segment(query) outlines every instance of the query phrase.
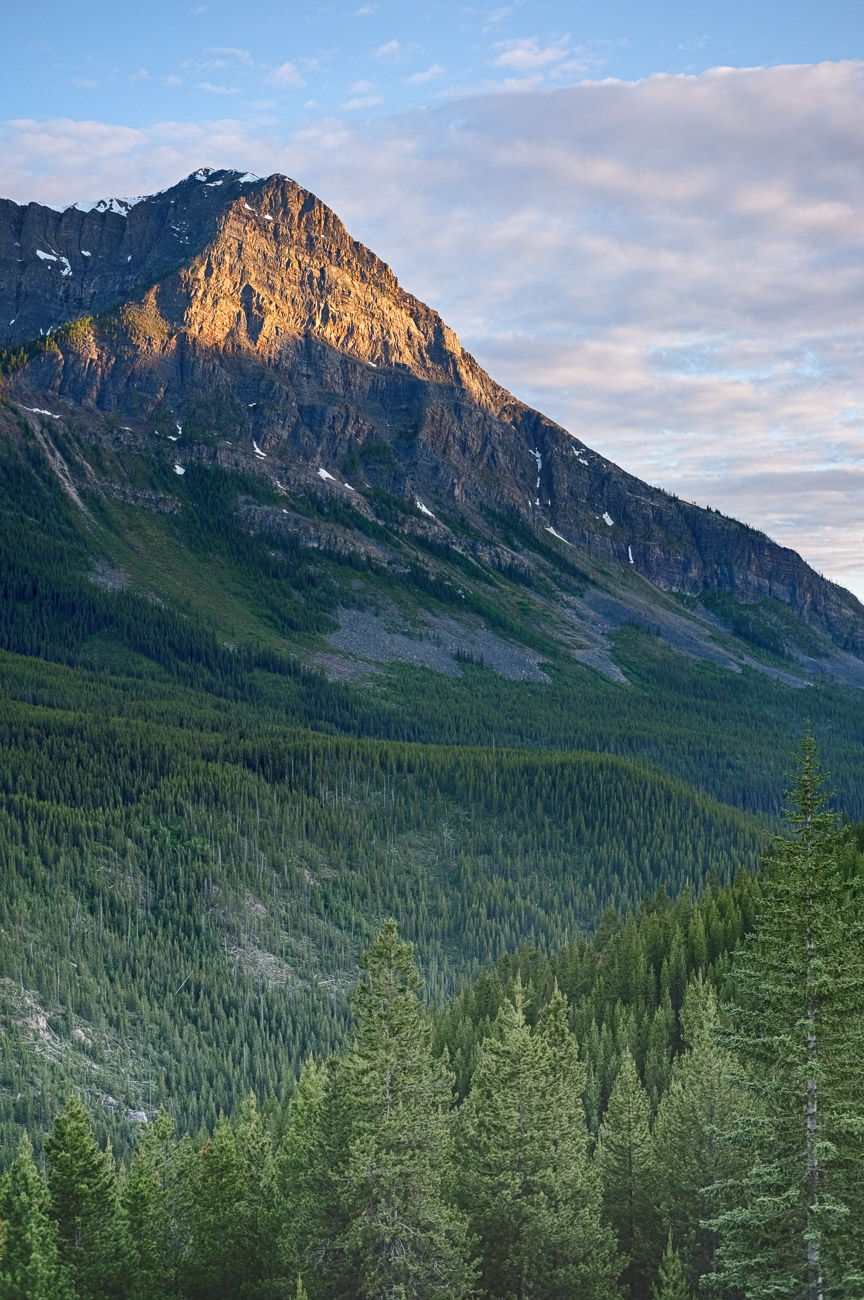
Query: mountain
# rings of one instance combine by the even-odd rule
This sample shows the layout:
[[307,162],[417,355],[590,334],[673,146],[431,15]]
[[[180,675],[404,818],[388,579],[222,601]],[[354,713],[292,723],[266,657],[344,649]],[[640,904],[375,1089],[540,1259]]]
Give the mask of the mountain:
[[433,997],[442,996],[488,961],[527,942],[546,952],[593,929],[609,906],[628,912],[660,884],[675,895],[753,867],[781,800],[788,758],[809,717],[847,812],[864,817],[859,745],[864,719],[864,608],[758,531],[643,484],[495,384],[433,311],[403,290],[387,266],[349,236],[333,212],[291,180],[203,168],[164,193],[66,208],[0,203],[0,856],[8,881],[0,906],[0,1150],[11,1150],[15,1124],[43,1124],[71,1085],[86,1092],[122,1150],[131,1115],[164,1102],[193,1131],[248,1090],[283,1093],[304,1056],[339,1042],[359,954],[386,914],[416,943]]
[[[402,290],[389,268],[350,236],[333,212],[292,180],[202,169],[162,194],[63,211],[4,203],[0,209],[2,343],[12,355],[22,346],[29,361],[11,380],[9,396],[62,418],[70,402],[89,425],[89,438],[117,442],[118,430],[107,433],[104,417],[123,417],[128,446],[158,458],[257,472],[288,489],[326,486],[338,503],[370,517],[364,486],[382,488],[421,513],[416,527],[441,546],[460,549],[499,566],[536,565],[536,547],[509,546],[490,515],[501,515],[587,572],[592,594],[561,613],[598,655],[597,622],[651,622],[650,607],[669,641],[706,658],[729,662],[711,643],[728,596],[746,607],[761,606],[768,642],[805,666],[864,686],[864,608],[848,593],[818,576],[797,556],[748,526],[681,501],[629,475],[500,387],[486,375],[436,313]],[[720,597],[698,616],[679,609],[669,618],[657,593]],[[258,527],[299,528],[272,515],[258,518]],[[126,491],[114,474],[103,490]],[[814,657],[805,626],[821,640]],[[781,607],[765,614],[764,601]]]

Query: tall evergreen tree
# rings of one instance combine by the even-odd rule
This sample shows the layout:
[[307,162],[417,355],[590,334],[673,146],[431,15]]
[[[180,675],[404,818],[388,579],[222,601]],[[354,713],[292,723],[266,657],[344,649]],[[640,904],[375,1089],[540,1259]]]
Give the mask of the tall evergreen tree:
[[857,1298],[864,1294],[864,1114],[862,1110],[861,1062],[864,1057],[864,912],[861,879],[847,880],[839,868],[837,820],[830,811],[815,744],[808,731],[802,744],[786,816],[791,838],[777,840],[763,871],[760,907],[755,930],[736,956],[728,1045],[743,1066],[753,1095],[754,1115],[741,1127],[740,1138],[758,1154],[737,1185],[738,1207],[719,1216],[721,1273],[726,1282],[751,1300]]
[[50,1215],[50,1196],[44,1181],[34,1162],[31,1143],[25,1131],[21,1137],[17,1155],[8,1172],[0,1181],[0,1300],[72,1300],[73,1292],[67,1271],[61,1260],[57,1225]]
[[653,1197],[653,1180],[649,1100],[641,1083],[631,1054],[625,1051],[599,1134],[597,1157],[601,1175],[606,1218],[615,1230],[619,1248],[628,1261],[622,1277],[636,1300],[647,1295],[655,1258],[656,1218]]
[[346,1266],[343,1238],[348,1224],[342,1202],[340,1175],[347,1160],[346,1136],[336,1095],[337,1062],[334,1058],[321,1065],[310,1059],[304,1066],[290,1105],[288,1124],[276,1159],[273,1231],[280,1274],[291,1279],[299,1277],[308,1280],[311,1300],[321,1300],[344,1289]]
[[243,1189],[241,1166],[238,1158],[234,1131],[226,1117],[220,1115],[211,1138],[198,1151],[192,1191],[191,1237],[182,1270],[183,1288],[190,1300],[227,1300],[241,1293],[249,1263],[244,1246],[239,1212]]
[[122,1198],[135,1251],[134,1286],[132,1294],[135,1300],[157,1300],[170,1292],[176,1267],[176,1249],[173,1240],[170,1198],[172,1162],[176,1152],[173,1120],[161,1109],[154,1122],[144,1127],[122,1189]]
[[59,1227],[62,1257],[69,1269],[79,1300],[126,1300],[131,1284],[134,1256],[125,1213],[120,1202],[116,1168],[110,1148],[102,1152],[93,1136],[87,1112],[80,1099],[73,1097],[62,1114],[55,1119],[52,1131],[45,1143],[52,1214]]
[[699,978],[689,985],[681,1014],[686,1051],[674,1061],[670,1083],[660,1102],[654,1126],[652,1168],[659,1219],[674,1235],[686,1275],[694,1289],[701,1276],[716,1272],[717,1233],[710,1224],[725,1207],[729,1181],[742,1173],[747,1154],[725,1139],[739,1125],[746,1108],[747,1097],[731,1057],[717,1041],[716,1030],[718,1013],[716,992]]
[[472,1280],[464,1221],[449,1201],[446,1180],[452,1157],[452,1128],[450,1114],[453,1079],[445,1062],[432,1057],[430,1019],[418,996],[420,980],[414,963],[412,946],[400,940],[395,921],[386,922],[363,959],[363,976],[354,995],[355,1038],[342,1063],[338,1079],[346,1114],[347,1160],[343,1172],[343,1203],[348,1222],[344,1240],[356,1273],[356,1294],[366,1300],[411,1296],[413,1300],[457,1300],[469,1292]]
[[504,1001],[490,1036],[484,1041],[469,1097],[462,1111],[459,1178],[463,1203],[479,1245],[482,1294],[491,1297],[513,1296],[521,1300],[562,1300],[576,1293],[587,1300],[604,1300],[617,1294],[616,1280],[620,1267],[612,1233],[601,1223],[601,1194],[596,1172],[589,1161],[587,1128],[581,1097],[585,1079],[574,1039],[568,1028],[566,999],[556,990],[532,1034],[524,1015],[521,981],[517,978],[513,1002]]

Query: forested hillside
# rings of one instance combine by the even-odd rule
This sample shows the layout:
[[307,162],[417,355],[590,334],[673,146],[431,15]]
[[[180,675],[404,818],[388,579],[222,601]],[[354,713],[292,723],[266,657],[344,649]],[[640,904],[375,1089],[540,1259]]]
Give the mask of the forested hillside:
[[864,1162],[854,1137],[862,1123],[859,1056],[864,1043],[864,828],[842,827],[827,808],[813,743],[807,738],[787,819],[791,837],[775,841],[761,877],[740,873],[731,887],[710,883],[697,902],[655,893],[627,920],[607,911],[593,939],[571,943],[550,957],[528,947],[487,967],[458,997],[435,1009],[426,1005],[412,951],[388,920],[366,951],[352,1001],[352,1037],[337,1054],[308,1059],[290,1098],[238,1096],[232,1112],[181,1141],[168,1110],[140,1124],[134,1157],[119,1164],[94,1141],[87,1109],[74,1097],[52,1123],[42,1176],[26,1134],[0,1190],[5,1253],[0,1253],[0,1294],[12,1300],[101,1300],[175,1295],[185,1300],[369,1297],[562,1297],[683,1299],[857,1294],[864,1256],[860,1227]]
[[[98,1129],[123,1153],[134,1132],[128,1116],[167,1105],[182,1131],[209,1123],[248,1091],[285,1095],[308,1051],[328,1051],[341,1041],[361,952],[387,914],[415,944],[432,998],[448,996],[483,963],[529,943],[546,953],[591,932],[610,904],[626,915],[660,884],[674,897],[756,865],[763,831],[778,807],[787,756],[809,712],[850,815],[860,816],[861,692],[823,681],[801,688],[748,668],[738,672],[684,656],[641,627],[623,626],[613,644],[621,682],[583,665],[535,624],[523,583],[477,563],[475,579],[452,566],[376,569],[312,547],[279,545],[245,529],[237,509],[272,490],[263,481],[211,468],[170,479],[179,515],[153,515],[85,492],[89,518],[64,493],[37,442],[6,444],[3,479],[0,686],[3,694],[0,832],[4,874],[0,984],[3,1149],[9,1158],[22,1124],[44,1126],[73,1087],[84,1090]],[[511,680],[466,652],[451,675],[409,663],[370,664],[360,677],[328,678],[316,658],[338,610],[402,607],[420,615],[450,614],[467,599],[505,644],[533,648],[547,680]]]

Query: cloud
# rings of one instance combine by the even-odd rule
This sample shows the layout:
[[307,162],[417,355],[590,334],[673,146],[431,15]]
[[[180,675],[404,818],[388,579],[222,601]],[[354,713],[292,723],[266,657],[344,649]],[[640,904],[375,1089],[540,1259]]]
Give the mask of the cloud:
[[561,61],[567,57],[569,36],[542,48],[537,36],[499,42],[495,46],[500,52],[493,61],[495,66],[510,68],[521,71],[539,69]]
[[71,79],[71,84],[78,88],[87,89],[97,89],[100,83],[96,80],[76,76]]
[[378,106],[384,103],[384,97],[378,93],[372,93],[352,98],[342,104],[341,109],[348,111],[352,111],[374,107]]
[[276,68],[269,74],[267,79],[274,84],[279,85],[303,86],[307,84],[294,63],[288,61]]
[[426,69],[415,73],[411,75],[406,79],[409,84],[425,84],[445,74],[447,69],[444,66],[437,63],[433,63]]
[[220,95],[234,95],[239,93],[239,88],[220,85],[205,81],[197,83],[199,89],[209,93]]
[[[164,122],[139,130],[78,121],[16,121],[0,125],[0,194],[54,202],[159,189],[201,163],[294,175],[336,209],[354,235],[381,254],[407,288],[436,307],[495,379],[640,477],[755,524],[864,597],[864,326],[864,63],[850,62],[653,77],[638,83],[596,80],[556,90],[477,94],[420,111],[355,123],[344,115],[310,122],[290,134],[229,119],[196,123]],[[345,114],[381,103],[374,84],[354,84]]]
[[378,60],[398,60],[402,54],[402,47],[398,39],[394,38],[375,49],[372,53],[372,57]]

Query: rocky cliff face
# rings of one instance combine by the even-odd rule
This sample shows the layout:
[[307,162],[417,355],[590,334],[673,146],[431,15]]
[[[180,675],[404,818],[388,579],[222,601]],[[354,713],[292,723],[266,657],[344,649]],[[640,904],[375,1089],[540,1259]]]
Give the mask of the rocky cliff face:
[[281,175],[263,179],[204,169],[167,191],[124,208],[115,200],[87,211],[0,203],[0,339],[8,349],[43,338],[8,382],[10,395],[29,407],[68,402],[93,415],[122,416],[130,432],[152,440],[154,455],[247,464],[284,484],[302,482],[360,501],[365,482],[420,503],[425,514],[462,517],[495,544],[490,512],[517,519],[524,530],[632,590],[637,577],[663,590],[692,595],[719,590],[744,603],[776,599],[836,644],[864,657],[864,609],[851,595],[820,578],[798,556],[744,525],[680,501],[632,477],[493,383],[434,311],[403,290],[388,267],[349,235],[337,217],[314,196]]

